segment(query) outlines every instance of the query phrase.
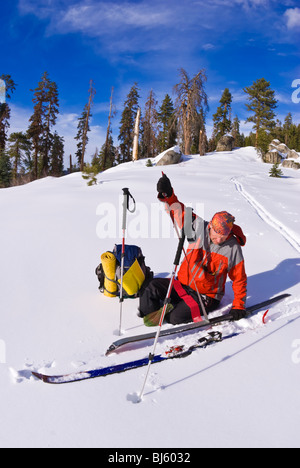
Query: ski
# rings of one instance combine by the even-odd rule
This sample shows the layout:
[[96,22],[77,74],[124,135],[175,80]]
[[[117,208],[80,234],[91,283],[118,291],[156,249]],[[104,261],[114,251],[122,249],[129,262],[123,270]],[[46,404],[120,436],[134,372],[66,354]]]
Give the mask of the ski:
[[[69,374],[59,375],[46,375],[42,373],[32,372],[32,375],[43,382],[51,384],[61,384],[75,382],[113,374],[125,372],[125,371],[146,366],[149,364],[149,357],[121,364],[85,371],[74,372]],[[163,354],[153,356],[151,360],[152,364],[171,359],[189,356],[195,350],[199,348],[204,348],[213,343],[236,336],[240,333],[234,333],[223,338],[221,332],[213,331],[202,337],[193,345],[187,348],[183,346],[172,347]],[[230,313],[222,316],[216,317],[210,320],[208,324],[203,322],[195,324],[190,324],[172,328],[163,332],[170,332],[166,333],[162,336],[177,334],[186,331],[203,328],[207,326],[211,327],[232,319]],[[248,318],[256,311],[264,307],[284,299],[290,296],[290,294],[284,294],[246,308]],[[155,333],[151,333],[146,335],[140,335],[127,338],[119,341],[132,343],[154,338]],[[124,344],[118,344],[118,346],[114,343],[113,351]],[[263,322],[265,323],[267,311],[264,315]]]
[[[205,329],[218,325],[224,322],[233,320],[231,314],[224,314],[226,315],[218,316],[213,318],[208,321],[204,320],[200,322],[177,326],[162,330],[159,337],[164,337],[178,334],[190,331]],[[119,350],[127,345],[144,341],[151,340],[155,338],[156,332],[150,332],[150,333],[126,337],[120,339],[111,344],[106,353],[108,355]],[[259,303],[251,306],[246,309],[246,316],[249,317],[255,312],[274,303],[282,300],[290,296],[290,294],[281,294],[265,301]]]
[[[52,384],[60,384],[71,383],[95,378],[124,372],[128,370],[135,369],[148,365],[149,361],[149,357],[117,365],[86,371],[75,372],[70,374],[60,375],[55,375],[51,376],[36,372],[32,372],[33,376],[34,376],[45,383]],[[183,345],[178,346],[174,346],[166,350],[163,354],[155,355],[152,359],[152,364],[157,363],[171,359],[187,357],[194,351],[199,348],[205,348],[211,344],[223,341],[222,333],[217,331],[213,331],[199,339],[196,343],[191,346],[187,347]],[[237,335],[235,332],[234,334],[226,336],[227,337],[223,339],[227,339]]]

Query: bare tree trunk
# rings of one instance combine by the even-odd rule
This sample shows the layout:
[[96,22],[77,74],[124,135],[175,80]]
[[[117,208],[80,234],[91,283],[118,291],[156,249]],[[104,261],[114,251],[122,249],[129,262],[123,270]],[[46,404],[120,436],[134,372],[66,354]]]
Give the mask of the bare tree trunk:
[[133,161],[136,161],[138,158],[138,149],[139,131],[139,127],[140,117],[141,111],[139,107],[138,109],[135,124],[134,136],[133,149],[133,153],[132,157]]
[[38,177],[38,149],[37,142],[35,147],[34,154],[34,178],[37,179]]
[[204,156],[205,154],[205,135],[203,129],[201,129],[199,135],[199,152],[200,156]]

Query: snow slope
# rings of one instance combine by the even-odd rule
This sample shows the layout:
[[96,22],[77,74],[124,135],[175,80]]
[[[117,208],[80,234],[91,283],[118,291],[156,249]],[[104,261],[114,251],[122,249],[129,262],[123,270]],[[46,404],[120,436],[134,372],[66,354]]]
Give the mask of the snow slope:
[[[137,202],[137,213],[128,216],[127,242],[140,245],[149,265],[157,275],[168,276],[171,270],[177,245],[170,220],[156,199],[156,183],[161,174],[161,167],[146,168],[146,161],[124,164],[99,175],[97,186],[88,187],[78,173],[60,179],[48,178],[20,187],[0,190],[1,299],[0,328],[0,447],[171,447],[300,447],[300,218],[299,213],[300,171],[285,168],[282,180],[268,177],[270,165],[262,164],[251,147],[235,150],[231,153],[212,153],[204,157],[188,156],[177,166],[164,167],[179,198],[208,220],[216,211],[227,210],[236,215],[236,222],[243,227],[248,239],[244,251],[248,278],[248,306],[282,292],[292,293],[292,297],[271,307],[267,326],[261,325],[262,311],[251,319],[220,327],[225,335],[234,331],[242,332],[239,336],[206,349],[196,351],[190,357],[152,366],[143,403],[133,404],[134,395],[140,391],[145,375],[145,368],[90,381],[60,386],[48,386],[30,376],[33,370],[56,374],[119,363],[147,356],[152,345],[105,357],[107,347],[118,338],[119,310],[118,299],[108,299],[99,293],[95,269],[102,253],[120,242],[122,188],[129,187]],[[124,334],[145,333],[145,327],[136,315],[137,299],[124,302],[123,321]],[[159,341],[157,352],[174,343],[193,343],[199,333]],[[228,310],[233,297],[230,282],[221,308],[223,312]]]

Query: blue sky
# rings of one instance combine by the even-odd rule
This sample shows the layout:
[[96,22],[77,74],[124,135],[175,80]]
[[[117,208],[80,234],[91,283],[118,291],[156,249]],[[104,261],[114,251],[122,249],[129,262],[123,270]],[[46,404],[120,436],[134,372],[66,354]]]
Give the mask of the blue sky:
[[111,87],[114,86],[114,102],[117,112],[113,122],[113,132],[116,144],[123,103],[133,83],[137,82],[140,89],[142,112],[149,90],[154,89],[159,105],[167,92],[175,99],[172,93],[173,86],[178,82],[178,69],[184,67],[191,76],[204,68],[208,78],[206,89],[209,99],[210,110],[207,120],[207,129],[210,134],[212,122],[211,118],[217,107],[224,88],[228,87],[233,95],[233,115],[238,115],[241,121],[241,129],[247,134],[251,129],[251,124],[243,124],[248,115],[245,108],[246,96],[242,89],[262,77],[270,81],[279,102],[277,113],[279,119],[283,120],[287,113],[292,112],[294,123],[300,123],[300,104],[292,101],[292,82],[300,78],[300,9],[299,0],[286,0],[281,2],[270,0],[114,0],[108,1],[91,0],[1,0],[1,49],[0,74],[10,74],[18,85],[11,102],[12,109],[11,130],[27,130],[28,118],[32,113],[32,89],[36,87],[44,71],[48,71],[50,78],[58,84],[60,101],[60,115],[57,124],[58,133],[65,137],[67,153],[76,151],[76,143],[73,139],[76,133],[77,120],[88,98],[89,81],[93,79],[97,93],[95,97],[89,148],[90,155],[105,142]]

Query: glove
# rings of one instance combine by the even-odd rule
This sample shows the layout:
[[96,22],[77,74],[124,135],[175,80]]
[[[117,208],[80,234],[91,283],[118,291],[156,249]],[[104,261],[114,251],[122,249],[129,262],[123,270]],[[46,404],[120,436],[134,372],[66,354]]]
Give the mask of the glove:
[[170,181],[168,177],[164,174],[159,180],[157,184],[158,198],[161,199],[167,198],[171,197],[173,193],[173,189]]
[[231,321],[238,321],[246,317],[246,312],[245,310],[237,309],[231,309],[230,314],[232,317]]

